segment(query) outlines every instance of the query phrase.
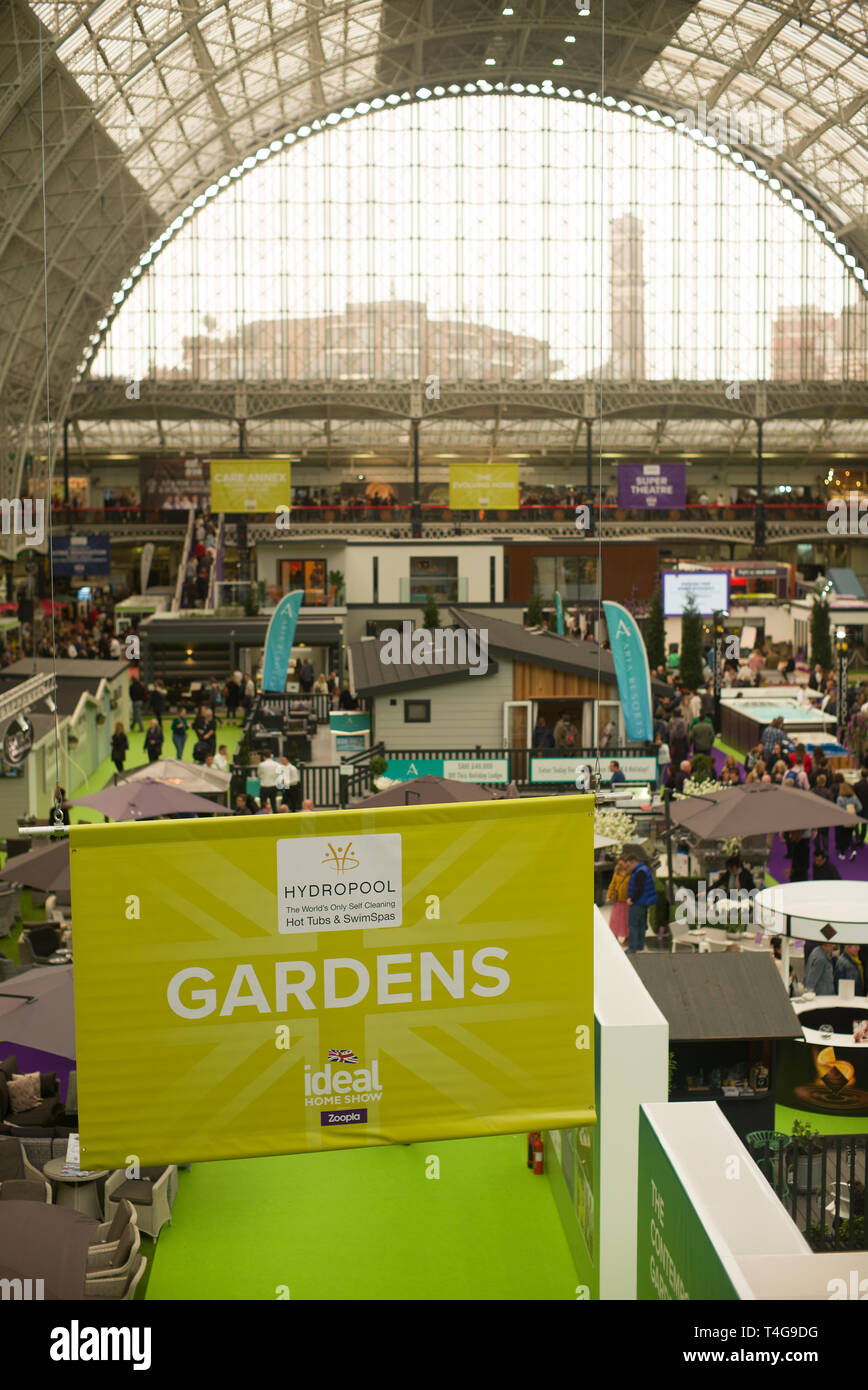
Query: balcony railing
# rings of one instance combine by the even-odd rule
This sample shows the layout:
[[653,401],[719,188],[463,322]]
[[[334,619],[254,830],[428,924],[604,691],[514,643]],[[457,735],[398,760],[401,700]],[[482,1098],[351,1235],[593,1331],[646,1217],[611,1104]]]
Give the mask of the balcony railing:
[[868,1210],[866,1195],[866,1157],[868,1153],[868,1134],[816,1135],[809,1139],[794,1140],[783,1134],[765,1133],[747,1137],[753,1157],[813,1249],[818,1252],[866,1249],[866,1217]]
[[[589,505],[593,525],[602,517],[603,523],[615,521],[649,522],[753,521],[756,511],[755,502],[717,505],[713,503],[690,502],[684,508],[624,509],[609,499],[599,508],[595,498],[577,495],[572,499],[554,503],[523,502],[518,508],[454,509],[443,503],[421,503],[422,523],[505,521],[550,523],[555,522],[575,522],[576,506]],[[411,504],[375,505],[361,501],[344,501],[330,504],[292,504],[291,526],[318,526],[331,523],[378,523],[411,524]],[[132,507],[78,508],[60,506],[52,508],[52,521],[58,525],[92,526],[102,524],[145,525],[159,523],[186,527],[189,510]],[[766,521],[828,522],[826,502],[777,501],[765,500]],[[250,513],[246,519],[253,524],[274,523],[273,513]]]

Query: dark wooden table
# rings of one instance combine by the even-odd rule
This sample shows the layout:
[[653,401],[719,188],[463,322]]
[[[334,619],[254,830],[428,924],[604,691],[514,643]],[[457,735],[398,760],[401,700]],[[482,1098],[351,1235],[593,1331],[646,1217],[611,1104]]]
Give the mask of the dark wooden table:
[[36,1281],[43,1280],[42,1297],[46,1300],[78,1300],[84,1298],[88,1247],[99,1222],[78,1212],[51,1204],[28,1201],[2,1201],[0,1205],[0,1278],[33,1280],[30,1297],[35,1300],[38,1292]]

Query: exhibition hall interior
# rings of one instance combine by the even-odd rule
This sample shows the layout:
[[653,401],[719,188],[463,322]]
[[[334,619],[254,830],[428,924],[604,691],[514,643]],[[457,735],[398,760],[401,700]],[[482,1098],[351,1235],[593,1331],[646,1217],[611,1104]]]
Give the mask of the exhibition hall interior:
[[[81,1319],[122,1327],[160,1304],[297,1301],[827,1302],[868,1297],[868,289],[868,6],[855,0],[332,0],[5,0],[0,12],[0,1284],[4,1301],[89,1303],[50,1353],[57,1360],[105,1356]],[[810,1342],[775,1343],[768,1328],[740,1359],[811,1359]]]

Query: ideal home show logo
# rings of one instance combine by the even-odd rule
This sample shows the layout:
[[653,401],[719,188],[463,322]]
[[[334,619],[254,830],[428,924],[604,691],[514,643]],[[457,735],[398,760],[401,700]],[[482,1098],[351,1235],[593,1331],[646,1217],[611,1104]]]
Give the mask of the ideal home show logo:
[[366,1124],[368,1116],[367,1105],[381,1101],[383,1092],[379,1077],[378,1061],[374,1060],[369,1067],[351,1065],[359,1063],[359,1056],[350,1048],[329,1048],[327,1061],[322,1071],[313,1071],[309,1064],[304,1067],[305,1107],[322,1108],[321,1125],[325,1127],[350,1124]]

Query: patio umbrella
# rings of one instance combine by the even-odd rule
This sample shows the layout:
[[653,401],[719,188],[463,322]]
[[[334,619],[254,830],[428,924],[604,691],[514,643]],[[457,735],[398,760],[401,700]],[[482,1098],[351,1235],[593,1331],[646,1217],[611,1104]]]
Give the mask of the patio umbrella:
[[33,968],[0,984],[0,1037],[11,1046],[31,1048],[69,1058],[75,1058],[75,1042],[73,996],[73,966],[58,966]]
[[228,808],[164,783],[146,780],[122,783],[99,792],[73,800],[70,805],[85,806],[96,810],[116,821],[151,818],[181,814],[230,814]]
[[6,866],[0,873],[0,880],[9,881],[47,892],[68,892],[70,888],[69,838],[50,842],[46,847],[31,850],[21,855],[17,855],[8,860]]
[[226,793],[232,779],[230,772],[193,763],[186,763],[178,759],[166,758],[133,769],[117,778],[117,785],[144,780],[160,782],[193,794],[209,795]]
[[359,809],[366,809],[371,806],[397,806],[421,804],[426,805],[454,802],[468,802],[498,799],[498,794],[488,788],[431,775],[422,775],[365,798]]
[[856,816],[812,793],[788,786],[766,783],[749,783],[736,787],[724,788],[708,796],[692,797],[670,803],[670,818],[672,822],[689,830],[702,840],[718,840],[733,836],[743,837],[795,830],[855,825]]

